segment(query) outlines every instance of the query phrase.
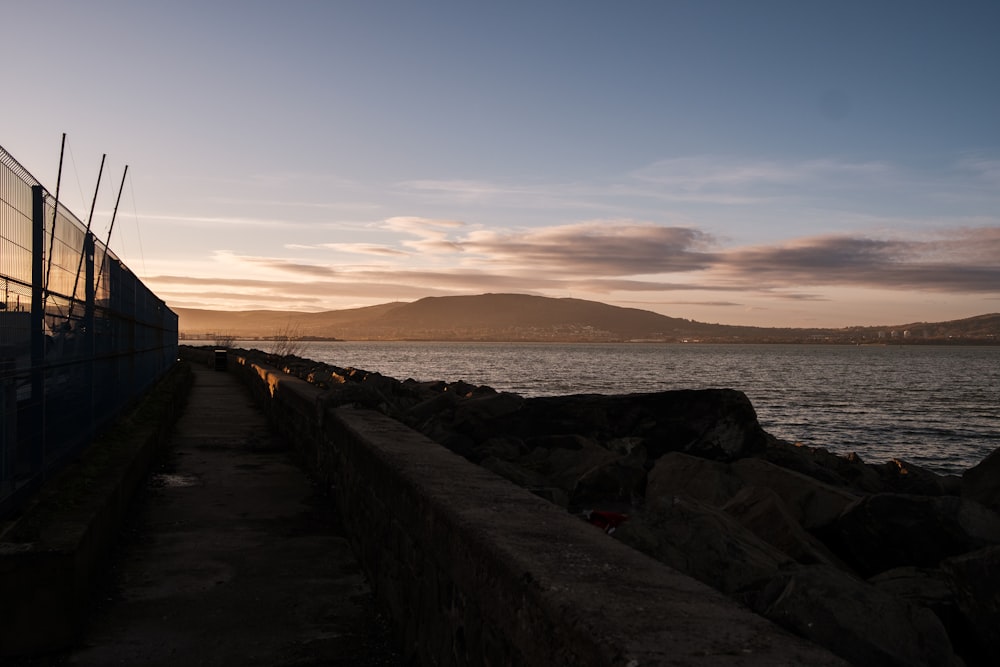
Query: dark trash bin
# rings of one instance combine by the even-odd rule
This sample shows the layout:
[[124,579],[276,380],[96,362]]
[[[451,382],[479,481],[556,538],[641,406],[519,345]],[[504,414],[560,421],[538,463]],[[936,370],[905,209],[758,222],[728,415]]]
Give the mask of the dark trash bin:
[[214,367],[216,371],[223,371],[227,370],[227,349],[216,349],[214,353]]

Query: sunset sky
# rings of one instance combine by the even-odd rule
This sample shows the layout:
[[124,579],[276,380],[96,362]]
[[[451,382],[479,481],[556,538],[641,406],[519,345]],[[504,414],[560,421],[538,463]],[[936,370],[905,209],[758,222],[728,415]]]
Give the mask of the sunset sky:
[[55,190],[62,132],[68,135],[61,201],[85,219],[103,152],[108,154],[93,227],[103,241],[125,164],[130,167],[111,247],[170,307],[329,310],[442,295],[511,292],[589,299],[708,322],[773,326],[839,326],[956,319],[1000,310],[1000,2],[881,1],[447,1],[19,2],[0,0],[5,58],[0,143],[51,191]]

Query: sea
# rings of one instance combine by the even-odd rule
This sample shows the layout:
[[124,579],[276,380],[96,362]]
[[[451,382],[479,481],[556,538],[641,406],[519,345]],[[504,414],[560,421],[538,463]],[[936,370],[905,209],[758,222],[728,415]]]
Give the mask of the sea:
[[[634,343],[613,344],[398,342],[302,342],[297,353],[302,357],[337,366],[377,372],[398,379],[463,381],[529,397],[586,393],[617,394],[679,389],[730,388],[744,392],[753,404],[763,429],[779,438],[844,454],[855,452],[866,462],[877,463],[897,458],[943,473],[960,474],[1000,446],[1000,346],[887,345],[883,346],[742,344],[733,345]],[[239,345],[268,351],[266,341],[245,341]]]

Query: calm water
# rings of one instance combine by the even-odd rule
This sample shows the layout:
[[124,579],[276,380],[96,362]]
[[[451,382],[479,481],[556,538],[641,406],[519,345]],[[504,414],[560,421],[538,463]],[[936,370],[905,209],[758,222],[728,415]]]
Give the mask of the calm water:
[[354,367],[401,379],[464,381],[531,396],[583,393],[625,393],[681,388],[731,387],[747,393],[765,430],[781,438],[844,453],[855,451],[867,462],[880,462],[896,456],[943,472],[958,472],[978,462],[1000,444],[1000,347],[748,345],[584,344],[356,342],[318,343],[307,343],[301,356],[343,367]]

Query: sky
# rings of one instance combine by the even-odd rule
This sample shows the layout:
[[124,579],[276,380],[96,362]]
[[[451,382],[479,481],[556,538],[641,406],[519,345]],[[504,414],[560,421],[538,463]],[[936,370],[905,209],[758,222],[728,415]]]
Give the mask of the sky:
[[707,322],[764,326],[850,326],[951,320],[1000,310],[1000,3],[904,1],[418,0],[60,2],[0,0],[6,58],[0,144],[53,193],[63,132],[67,135],[60,200],[85,221],[94,194],[102,154],[107,157],[91,228],[104,241],[126,164],[128,171],[110,245],[119,258],[171,307],[321,311],[448,295],[506,292],[587,299]]

